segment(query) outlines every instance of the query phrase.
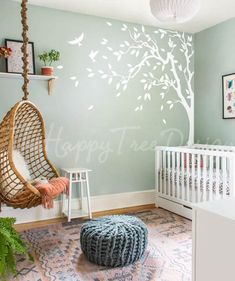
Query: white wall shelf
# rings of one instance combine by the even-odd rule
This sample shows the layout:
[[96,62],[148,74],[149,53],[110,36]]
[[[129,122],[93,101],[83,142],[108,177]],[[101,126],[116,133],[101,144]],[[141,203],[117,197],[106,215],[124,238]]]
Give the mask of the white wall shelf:
[[[36,80],[47,81],[48,83],[48,94],[50,95],[52,92],[53,84],[56,79],[58,79],[58,77],[56,76],[37,75],[36,75],[29,75],[29,79],[32,80]],[[0,78],[13,79],[23,79],[22,74],[11,73],[1,72],[0,73]]]

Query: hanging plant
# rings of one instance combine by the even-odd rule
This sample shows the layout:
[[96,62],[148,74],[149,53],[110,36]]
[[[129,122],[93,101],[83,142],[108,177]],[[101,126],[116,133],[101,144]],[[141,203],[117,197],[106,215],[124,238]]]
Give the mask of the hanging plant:
[[28,247],[14,228],[13,226],[16,220],[15,218],[0,218],[0,280],[9,280],[8,277],[11,274],[15,274],[17,273],[16,268],[16,254],[22,254],[24,255],[32,261],[33,259],[29,252],[28,251]]
[[10,48],[4,47],[0,47],[0,57],[8,58],[12,53],[12,49]]
[[60,52],[53,49],[52,50],[48,52],[44,52],[38,56],[40,60],[44,63],[44,67],[41,68],[42,75],[53,75],[54,70],[55,69],[51,66],[53,62],[59,61],[60,57]]

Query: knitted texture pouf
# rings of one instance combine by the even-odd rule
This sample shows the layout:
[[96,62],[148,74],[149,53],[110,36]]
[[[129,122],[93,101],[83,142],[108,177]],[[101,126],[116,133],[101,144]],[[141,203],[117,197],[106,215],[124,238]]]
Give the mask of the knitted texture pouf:
[[99,265],[114,267],[123,266],[131,264],[140,259],[143,255],[147,245],[148,232],[145,224],[139,219],[135,217],[121,215],[123,216],[108,216],[92,220],[86,223],[82,227],[80,237],[81,247],[83,252],[88,259],[90,261]]

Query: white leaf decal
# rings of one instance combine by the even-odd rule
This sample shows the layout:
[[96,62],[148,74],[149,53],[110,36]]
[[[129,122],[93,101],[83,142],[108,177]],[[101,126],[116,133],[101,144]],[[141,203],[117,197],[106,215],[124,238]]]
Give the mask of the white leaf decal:
[[166,120],[164,119],[162,120],[164,124],[166,124]]
[[88,76],[90,78],[95,76],[95,74],[93,73],[89,73]]
[[105,38],[103,38],[101,42],[102,45],[106,45],[108,42],[109,41]]
[[150,101],[151,100],[151,96],[150,93],[147,93],[147,97]]
[[70,76],[70,80],[76,80],[78,78],[76,76],[72,76],[71,78]]
[[110,22],[106,22],[108,26],[112,26],[112,23]]
[[63,67],[62,65],[58,65],[57,68],[58,69],[60,70],[64,68]]
[[124,24],[122,25],[122,29],[120,30],[125,31],[126,31],[128,27],[126,26],[128,25]]
[[75,87],[78,87],[79,83],[78,79],[75,83]]
[[127,85],[126,83],[123,87],[123,91],[126,91],[127,87]]
[[88,110],[93,110],[94,106],[95,105],[90,105],[88,108]]

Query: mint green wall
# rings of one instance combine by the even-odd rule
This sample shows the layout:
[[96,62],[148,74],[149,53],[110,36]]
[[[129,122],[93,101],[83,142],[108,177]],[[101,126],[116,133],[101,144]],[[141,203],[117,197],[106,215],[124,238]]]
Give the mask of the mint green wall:
[[[92,195],[138,191],[154,188],[154,149],[155,144],[164,145],[171,145],[185,143],[188,137],[188,118],[186,113],[173,90],[161,87],[147,86],[148,90],[143,90],[143,74],[149,75],[154,71],[154,80],[159,79],[164,75],[163,80],[171,76],[171,68],[168,64],[164,66],[160,65],[161,70],[156,70],[157,64],[154,59],[150,65],[144,65],[136,76],[128,82],[127,89],[121,84],[121,90],[117,89],[117,77],[109,84],[110,80],[102,77],[102,71],[110,71],[109,65],[121,76],[126,76],[127,64],[137,65],[144,58],[145,44],[141,47],[140,54],[124,55],[119,62],[114,55],[110,56],[111,49],[120,51],[122,43],[129,40],[129,34],[122,29],[126,28],[121,22],[38,7],[30,6],[29,10],[30,32],[30,40],[34,42],[36,54],[52,48],[58,49],[61,53],[61,61],[54,66],[62,65],[63,69],[56,69],[56,74],[60,77],[56,82],[52,97],[48,97],[45,82],[32,82],[30,86],[31,94],[30,98],[40,109],[45,119],[48,136],[48,147],[49,157],[59,168],[63,166],[70,167],[80,166],[90,168],[94,171],[91,175],[91,191]],[[0,0],[0,43],[4,44],[4,38],[20,39],[21,28],[19,15],[20,11],[19,3],[10,1]],[[4,116],[9,108],[15,104],[21,97],[21,82],[17,80],[0,79],[0,118]],[[142,33],[149,34],[157,43],[163,57],[168,57],[169,35],[150,27],[144,27],[127,23],[128,28],[141,30]],[[180,78],[184,79],[184,65],[183,56],[179,45],[170,47],[178,64],[177,70]],[[81,45],[72,44],[74,39],[79,37],[84,33]],[[36,59],[37,73],[40,69],[40,62]],[[191,36],[184,34],[185,38],[191,42]],[[183,34],[172,37],[173,42]],[[185,94],[185,83],[181,92]],[[104,39],[108,39],[108,43],[104,43]],[[1,64],[1,71],[5,67]],[[193,71],[193,64],[189,67]],[[126,130],[125,136],[122,130]],[[96,51],[100,52],[95,56]],[[159,94],[163,92],[164,96]]]
[[223,120],[222,117],[222,75],[235,72],[235,19],[230,20],[215,26],[199,33],[195,35],[195,140],[202,143],[229,144],[235,144],[235,119]]

